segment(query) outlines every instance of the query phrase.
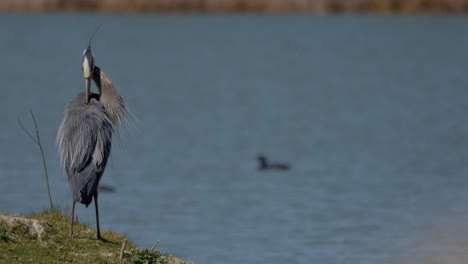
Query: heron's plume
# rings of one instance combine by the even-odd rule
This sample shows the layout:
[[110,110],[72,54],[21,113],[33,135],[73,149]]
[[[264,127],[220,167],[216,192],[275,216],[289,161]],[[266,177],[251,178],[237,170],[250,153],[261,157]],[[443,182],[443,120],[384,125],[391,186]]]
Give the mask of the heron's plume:
[[99,67],[95,66],[93,77],[93,79],[97,86],[100,92],[99,100],[104,107],[106,112],[114,127],[114,128],[125,127],[128,125],[130,115],[127,107],[125,102],[117,90],[112,82],[108,77]]

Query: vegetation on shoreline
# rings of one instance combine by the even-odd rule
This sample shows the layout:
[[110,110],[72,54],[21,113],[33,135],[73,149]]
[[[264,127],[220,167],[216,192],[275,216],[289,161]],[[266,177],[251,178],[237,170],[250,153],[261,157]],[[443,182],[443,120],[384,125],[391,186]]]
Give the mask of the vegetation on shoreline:
[[[57,210],[48,210],[43,212],[25,216],[0,215],[0,238],[0,263],[144,263],[167,264],[189,264],[194,262],[188,262],[176,257],[171,256],[152,249],[140,249],[131,242],[123,235],[113,231],[103,230],[102,235],[105,241],[100,241],[95,238],[96,231],[93,227],[77,222],[75,224],[75,237],[72,241],[69,236],[68,216],[64,213]],[[9,222],[4,219],[10,218]]]
[[105,0],[101,1],[87,0],[4,0],[0,2],[0,11],[31,12],[64,11],[89,11],[112,12],[243,12],[298,13],[332,13],[355,12],[398,13],[464,13],[468,12],[468,0],[156,0]]

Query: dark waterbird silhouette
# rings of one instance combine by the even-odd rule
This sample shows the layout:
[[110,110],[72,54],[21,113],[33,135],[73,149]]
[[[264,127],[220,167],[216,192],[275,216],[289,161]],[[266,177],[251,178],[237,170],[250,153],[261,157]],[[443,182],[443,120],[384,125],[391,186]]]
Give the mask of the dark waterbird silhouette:
[[285,163],[281,163],[275,162],[269,163],[264,155],[259,155],[255,158],[259,161],[259,170],[288,170],[290,169],[290,165]]

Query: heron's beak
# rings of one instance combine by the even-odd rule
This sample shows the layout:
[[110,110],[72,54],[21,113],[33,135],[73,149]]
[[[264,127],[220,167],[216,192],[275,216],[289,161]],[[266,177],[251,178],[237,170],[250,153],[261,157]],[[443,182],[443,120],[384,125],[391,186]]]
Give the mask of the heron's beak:
[[90,100],[90,95],[91,79],[89,78],[87,78],[85,79],[86,83],[86,88],[85,92],[86,104],[89,104]]
[[91,82],[91,78],[93,77],[94,65],[94,57],[91,51],[91,49],[89,45],[88,48],[84,51],[82,61],[82,65],[83,77],[85,78],[86,82],[86,93],[85,91],[86,103],[88,104],[90,100],[90,96],[91,94],[90,90]]

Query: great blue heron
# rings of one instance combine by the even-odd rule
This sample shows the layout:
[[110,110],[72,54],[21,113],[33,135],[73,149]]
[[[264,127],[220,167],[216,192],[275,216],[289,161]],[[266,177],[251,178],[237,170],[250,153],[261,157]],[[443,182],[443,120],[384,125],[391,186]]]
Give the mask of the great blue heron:
[[273,163],[269,163],[264,155],[257,155],[256,159],[259,161],[259,170],[271,170],[269,169],[278,170],[288,170],[290,167],[290,165],[283,163],[276,163],[278,162]]
[[[94,64],[94,57],[89,44],[83,53],[82,64],[82,69],[86,85],[86,90],[72,97],[65,109],[64,116],[57,135],[57,141],[62,162],[67,175],[73,198],[72,208],[70,216],[70,235],[73,239],[73,227],[75,203],[80,202],[88,207],[94,197],[97,231],[96,236],[98,240],[102,239],[99,226],[98,193],[98,186],[105,169],[111,149],[112,136],[119,124],[123,122],[128,112],[124,101],[111,81],[103,71]],[[91,79],[93,79],[99,91],[99,94],[91,93]]]

